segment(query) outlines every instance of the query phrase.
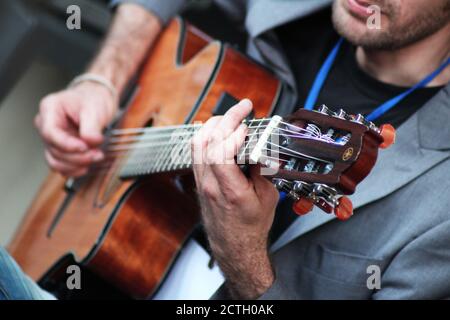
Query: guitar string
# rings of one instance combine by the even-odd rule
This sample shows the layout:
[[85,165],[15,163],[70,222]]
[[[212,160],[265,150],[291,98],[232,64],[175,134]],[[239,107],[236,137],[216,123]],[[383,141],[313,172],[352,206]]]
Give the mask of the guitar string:
[[[109,144],[123,144],[126,142],[132,143],[139,142],[149,139],[163,138],[170,137],[175,134],[178,136],[181,135],[186,134],[190,135],[192,132],[182,132],[175,130],[170,132],[158,134],[153,134],[155,132],[150,131],[148,132],[152,134],[147,134],[128,136],[123,137],[119,138],[112,138],[108,140]],[[297,131],[295,131],[279,127],[277,129],[296,134],[303,132],[315,135],[319,137],[327,136],[321,134],[320,130],[315,125],[315,128],[310,128],[308,129],[297,127]],[[255,127],[253,126],[249,126],[248,129],[262,128],[266,128],[268,126],[259,126]],[[183,131],[190,129],[190,127],[183,127]]]
[[[189,124],[173,125],[161,127],[151,127],[135,128],[131,128],[113,129],[110,131],[110,135],[122,135],[142,133],[142,132],[151,131],[155,132],[156,131],[164,131],[177,129],[182,128],[197,127],[201,127],[205,124],[203,123],[196,123],[192,124]],[[244,120],[243,124],[247,122],[251,124],[258,122],[270,121],[273,118],[263,118],[259,119],[253,119],[245,122]]]
[[[140,143],[157,139],[163,140],[165,138],[178,138],[185,135],[190,136],[194,134],[191,132],[179,132],[173,131],[165,134],[155,135],[145,135],[129,137],[122,142],[119,137],[114,140],[110,141],[103,147],[106,147],[111,145],[116,146],[123,146],[129,145],[133,146],[128,149],[132,149]],[[290,137],[307,138],[313,138],[320,141],[332,143],[336,142],[329,137],[329,136],[321,134],[320,132],[316,133],[313,129],[312,131],[302,128],[298,131],[294,131],[283,128],[276,128],[279,130],[286,132],[291,133],[291,135],[285,135]],[[118,150],[128,150],[124,147],[117,147]],[[248,129],[253,129],[258,127],[248,127]],[[262,130],[268,126],[261,126]],[[108,150],[114,150],[114,147]],[[306,134],[301,132],[300,131],[306,132]]]
[[[169,145],[174,142],[166,141],[162,141],[161,137],[149,137],[141,140],[137,140],[132,143],[114,143],[108,144],[104,151],[109,152],[118,152],[146,148]],[[301,139],[310,139],[330,143],[340,144],[339,143],[326,136],[328,138],[324,138],[324,136],[316,137],[312,136],[302,133],[295,134],[275,133],[270,134],[274,135],[286,137],[293,137]],[[173,134],[169,136],[164,136],[164,138],[170,138],[174,139],[186,137],[193,137],[193,133],[181,133],[177,134]],[[256,133],[251,133],[246,135],[246,137],[249,137],[261,135],[262,133],[258,132]]]
[[[148,158],[149,154],[147,153],[139,153],[141,154],[134,155],[131,159],[132,161],[128,160],[127,162],[127,166],[138,165],[139,165],[143,162],[143,158],[145,160],[151,160],[149,159]],[[288,151],[288,152],[292,152],[294,154],[290,154],[283,152],[281,152],[281,153],[292,156],[296,154],[305,158],[312,158],[303,154],[294,152],[296,151],[285,147],[281,147],[284,149]],[[243,149],[243,151],[238,152],[238,156],[242,155],[242,153],[245,153],[246,149],[250,144],[252,139],[250,139],[246,146]],[[174,143],[175,147],[172,149],[176,149],[177,146],[181,146],[180,152],[181,151],[183,151],[183,147],[185,147],[185,145],[177,143]],[[316,160],[325,161],[325,160],[319,158],[315,158]],[[173,162],[173,157],[168,161]],[[278,146],[277,144],[270,143],[273,144],[271,145]],[[187,162],[187,160],[186,159],[183,163]],[[170,164],[166,166],[170,166]],[[150,156],[152,156],[151,153]],[[242,146],[241,149],[242,151]]]
[[[114,167],[112,166],[108,166],[106,167],[99,167],[97,171],[86,174],[85,177],[100,175],[101,173],[108,172],[111,167]],[[177,163],[176,165],[181,167],[178,170],[183,168],[184,167],[187,169],[191,167],[193,163],[189,162],[183,162],[181,163]],[[262,158],[267,158],[282,162],[289,162],[289,160],[274,157],[266,155],[263,155]],[[251,153],[247,153],[249,154],[241,154],[238,156],[244,156],[246,157],[251,155]],[[280,153],[291,156],[295,156],[294,155],[286,153],[280,152],[279,151],[276,153]],[[271,149],[264,148],[261,150],[266,151],[274,151]],[[161,172],[172,171],[172,170],[168,168],[165,170],[159,171]],[[156,172],[149,172],[150,174],[154,173],[158,173]]]
[[[120,148],[108,149],[106,153],[106,157],[102,164],[103,166],[107,160],[115,161],[121,157],[136,158],[141,159],[146,158],[153,153],[159,155],[158,150],[159,152],[160,147],[175,149],[177,147],[183,147],[189,143],[186,142],[170,141],[168,142],[151,143],[143,144],[137,144],[136,148],[133,148],[133,153],[130,153],[127,148]],[[271,134],[272,136],[276,135],[286,137],[292,137],[322,141],[327,143],[331,141],[326,140],[322,140],[314,137],[308,136],[302,136],[302,134],[292,135],[281,134],[276,132]],[[247,137],[251,137],[261,135],[258,131],[257,133],[252,133],[247,135]],[[249,146],[253,138],[250,138],[248,144]],[[141,148],[141,150],[137,149]]]
[[[119,139],[114,137],[119,136],[124,136],[124,135],[128,136],[132,134],[136,135],[144,133],[157,133],[160,131],[169,131],[165,134],[169,135],[173,132],[176,132],[177,129],[185,130],[193,127],[197,128],[201,128],[204,124],[192,124],[188,125],[184,125],[170,126],[160,128],[156,127],[146,128],[134,128],[114,129],[109,132],[108,137],[113,137],[110,139]],[[250,124],[247,128],[257,128],[251,125],[254,123],[259,121],[258,127],[264,128],[268,126],[261,126],[261,122],[272,120],[270,119],[256,119],[245,122],[242,123],[246,124]],[[303,131],[307,130],[283,121],[280,121],[280,123],[295,129],[296,130],[290,130],[296,133],[299,131]],[[283,130],[289,130],[288,128]]]
[[[178,126],[180,127],[173,128],[169,130],[153,128],[142,129],[144,134],[145,133],[156,133],[159,131],[168,131],[167,133],[163,133],[158,136],[170,135],[174,132],[177,132],[177,128],[180,131],[193,128],[191,127],[193,126]],[[278,128],[295,133],[297,133],[300,131],[305,131],[313,133],[311,130],[306,129],[291,125],[292,124],[281,122],[282,124],[287,125],[296,129],[297,130],[291,130],[284,128]],[[256,127],[251,125],[247,127],[250,129],[256,128]],[[267,125],[263,126],[259,125],[257,127],[263,128],[267,128]],[[135,135],[134,137],[138,137],[141,136],[146,136],[143,134],[139,135]],[[198,128],[201,128],[200,124],[199,125],[194,127]],[[113,139],[118,140],[121,138],[110,138]],[[134,130],[142,130],[138,128],[136,129],[131,129]],[[112,135],[108,135],[109,138]],[[132,138],[134,136],[130,137],[128,138]],[[126,135],[129,136],[129,134]]]
[[[104,161],[92,168],[95,170],[110,168],[112,164],[117,164],[118,160],[120,160],[126,156],[128,156],[128,159],[126,163],[127,166],[130,166],[136,163],[142,162],[142,159],[146,159],[151,160],[160,154],[158,147],[157,149],[150,149],[151,152],[144,152],[132,154],[134,155],[131,158],[129,152],[121,157],[117,156],[111,157],[109,162]],[[282,148],[289,152],[293,152],[294,154],[283,153],[287,155],[292,156],[297,155],[307,159],[313,158],[304,154],[296,152],[296,151],[289,148],[284,147],[277,144],[269,143],[276,147]],[[182,143],[182,144],[173,142],[170,145],[186,147],[186,144]],[[186,152],[186,158],[189,156],[189,152]],[[324,161],[323,159],[315,158],[317,160]],[[170,144],[166,143],[164,145],[166,147]],[[183,161],[187,163],[187,158]],[[239,153],[242,154],[242,152]],[[129,160],[132,159],[132,161]]]
[[[283,151],[278,151],[280,150],[274,151],[273,149],[265,148],[260,149],[263,151],[270,151],[273,153],[281,154],[289,156],[298,156],[295,154]],[[246,154],[244,149],[243,152],[239,152],[236,156],[236,157],[249,156],[251,155],[251,152],[247,153]],[[139,159],[136,159],[136,161],[133,161],[129,163],[126,163],[132,165],[136,163],[136,164],[140,164]],[[188,164],[192,163],[191,162],[190,159],[188,162],[182,162]],[[268,155],[262,155],[262,157],[266,157]],[[280,160],[282,160],[281,157]],[[324,162],[326,161],[324,160],[323,160]],[[285,161],[287,161],[286,159]],[[309,157],[308,158],[309,160]]]
[[[144,151],[151,151],[149,152],[133,153],[133,157],[130,157],[130,153],[124,154],[129,157],[126,163],[127,166],[135,165],[136,166],[142,164],[143,159],[149,161],[156,157],[160,155],[158,148],[153,148],[148,150],[144,149]],[[293,156],[297,155],[307,159],[313,158],[301,153],[296,153],[295,150],[270,143],[276,147],[283,148],[289,152],[293,152],[293,154],[282,152],[281,153],[286,155]],[[168,143],[167,142],[159,145],[167,148],[168,145],[174,145],[175,147],[171,149],[175,149],[180,146],[182,151],[184,147],[187,147],[187,144],[183,142],[183,143],[176,142]],[[119,157],[110,157],[111,161],[110,163],[101,162],[97,167],[105,168],[109,167],[111,163],[116,164]],[[190,153],[186,151],[186,156],[182,163],[188,163],[188,158],[190,157]],[[249,142],[242,152],[238,152],[238,156],[241,156],[250,143]],[[316,158],[316,160],[325,161],[322,159]],[[305,137],[309,139],[313,139],[315,138],[309,137]],[[259,135],[259,133],[256,133],[255,136]],[[248,141],[251,142],[251,139]],[[173,159],[170,160],[173,161]]]
[[[325,163],[329,163],[326,160],[309,156],[304,154],[298,153],[293,150],[292,149],[293,153],[284,152],[279,150],[275,153],[283,154],[289,156],[299,156],[307,160],[311,160],[312,159],[320,161]],[[168,167],[162,170],[146,169],[142,168],[140,171],[135,168],[131,168],[135,170],[136,175],[142,175],[141,172],[145,171],[149,173],[149,174],[154,173],[161,172],[172,171],[172,168]],[[175,163],[177,169],[187,169],[191,167],[192,163],[189,161],[184,160],[181,162]],[[113,166],[108,166],[104,167],[99,167],[96,171],[88,173],[86,176],[98,175],[109,170]],[[282,162],[290,162],[285,159],[272,157],[267,155],[263,155],[262,158],[270,158]],[[245,153],[243,154],[241,153],[237,155],[240,157],[244,156],[248,156],[252,153]],[[263,151],[273,151],[273,149],[263,148]],[[121,165],[115,161],[113,164],[117,167]],[[276,144],[271,144],[276,146]]]
[[[170,134],[172,137],[174,133],[173,130],[175,129],[190,129],[201,128],[202,124],[195,124],[193,125],[182,125],[160,128],[137,128],[115,129],[112,131],[116,136],[120,134],[127,134],[141,132],[147,132],[156,133],[154,132],[168,131],[172,130]],[[289,135],[299,138],[304,138],[320,140],[320,138],[316,138],[310,135],[313,134],[319,134],[321,138],[320,131],[319,127],[304,129],[285,122],[283,120],[282,123],[288,126],[296,129],[297,131],[294,131],[283,128],[276,128],[280,130],[294,133],[296,135]],[[252,124],[256,122],[259,126],[249,126],[249,129],[261,129],[268,126],[261,126],[262,122],[266,121],[270,121],[272,119],[256,119],[247,122]],[[154,155],[145,153],[140,153],[142,154],[137,154],[141,157],[147,158],[149,155],[154,157]],[[168,145],[175,144],[175,146],[179,146],[183,144],[177,143],[162,143],[167,148]],[[112,167],[104,162],[100,164],[106,169]],[[116,164],[119,159],[118,155],[116,157],[112,159],[112,163]],[[258,132],[248,135],[250,136],[256,136],[262,134]],[[279,146],[284,149],[295,153],[295,151],[285,147]],[[299,132],[300,131],[304,131],[310,134],[307,136]],[[296,153],[303,157],[309,158],[310,157],[300,153]],[[333,142],[329,139],[324,139],[321,141],[328,142]],[[188,132],[187,135],[193,135],[197,132]],[[149,137],[146,139],[156,139],[155,135],[153,138]],[[139,144],[139,142],[133,141],[133,144]],[[130,152],[125,155],[130,157]],[[165,134],[157,136],[159,138]],[[142,136],[137,136],[142,138]]]

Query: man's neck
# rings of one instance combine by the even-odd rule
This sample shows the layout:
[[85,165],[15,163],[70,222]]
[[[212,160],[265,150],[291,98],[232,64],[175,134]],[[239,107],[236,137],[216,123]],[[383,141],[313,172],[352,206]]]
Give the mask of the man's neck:
[[[413,86],[435,70],[450,56],[450,23],[449,25],[432,35],[412,45],[396,50],[368,50],[358,46],[356,55],[359,66],[366,72],[380,81],[399,86]],[[426,86],[429,87],[443,86],[450,82],[450,67],[448,67]]]

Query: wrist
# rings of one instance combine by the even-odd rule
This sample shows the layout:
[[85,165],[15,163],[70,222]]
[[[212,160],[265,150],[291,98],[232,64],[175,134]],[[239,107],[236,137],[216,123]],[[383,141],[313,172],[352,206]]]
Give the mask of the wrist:
[[105,113],[108,117],[117,113],[118,108],[119,104],[118,99],[113,97],[109,90],[100,84],[93,82],[84,81],[72,86],[67,89],[73,93],[77,99],[81,99],[81,101],[85,101],[84,105],[89,106],[89,108],[95,107],[97,109],[103,109]]
[[85,73],[76,77],[72,80],[68,86],[68,88],[72,88],[90,83],[95,85],[97,87],[101,87],[107,91],[111,97],[113,101],[117,101],[119,97],[119,94],[117,89],[114,85],[108,78],[96,73]]
[[212,252],[227,280],[227,286],[234,299],[255,299],[259,297],[270,288],[275,280],[275,274],[272,267],[267,246],[260,244],[252,246],[233,246],[223,243],[210,242]]
[[234,268],[223,271],[228,283],[228,287],[233,297],[239,299],[256,299],[263,295],[273,284],[275,280],[275,274],[268,255],[265,252],[264,255],[258,255],[252,256],[251,260],[236,262]]

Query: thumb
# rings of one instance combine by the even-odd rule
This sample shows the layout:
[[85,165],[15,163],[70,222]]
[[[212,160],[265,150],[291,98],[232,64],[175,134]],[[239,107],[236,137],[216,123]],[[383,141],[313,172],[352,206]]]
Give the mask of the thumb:
[[79,132],[80,138],[84,141],[91,146],[97,146],[103,142],[103,130],[105,126],[99,115],[94,109],[86,108],[82,110],[80,115]]

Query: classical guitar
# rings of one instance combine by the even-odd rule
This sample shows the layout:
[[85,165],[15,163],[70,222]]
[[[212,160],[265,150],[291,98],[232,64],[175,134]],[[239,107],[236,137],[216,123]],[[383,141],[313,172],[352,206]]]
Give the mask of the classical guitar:
[[376,161],[379,147],[389,145],[394,138],[389,126],[379,128],[362,117],[348,115],[342,110],[335,113],[324,106],[316,111],[300,110],[288,117],[272,116],[272,112],[279,102],[281,84],[271,73],[224,44],[213,40],[198,30],[178,19],[173,21],[159,39],[142,68],[135,93],[118,121],[106,132],[107,138],[104,148],[107,156],[104,163],[94,166],[86,176],[77,180],[65,179],[56,173],[51,173],[42,186],[9,247],[10,252],[26,272],[35,280],[51,279],[59,274],[69,259],[73,259],[133,297],[142,298],[151,296],[162,282],[182,246],[199,222],[199,211],[191,172],[190,139],[209,117],[223,113],[240,99],[250,98],[255,105],[253,118],[246,121],[249,130],[245,142],[236,159],[239,164],[261,164],[277,187],[295,199],[294,211],[304,215],[315,205],[344,220],[352,215],[352,204],[346,196],[353,193],[357,184],[368,175]]

